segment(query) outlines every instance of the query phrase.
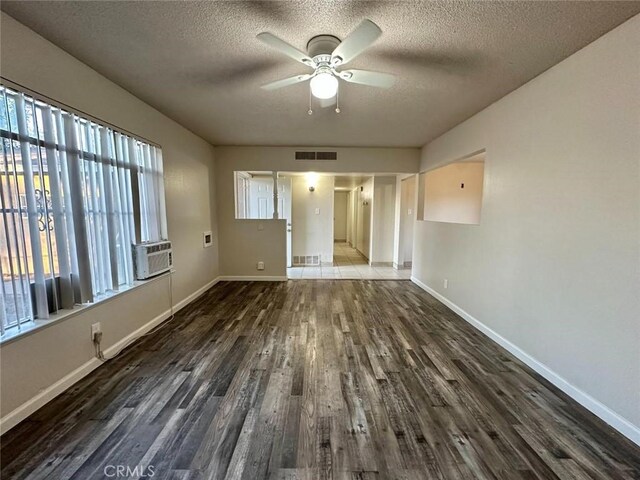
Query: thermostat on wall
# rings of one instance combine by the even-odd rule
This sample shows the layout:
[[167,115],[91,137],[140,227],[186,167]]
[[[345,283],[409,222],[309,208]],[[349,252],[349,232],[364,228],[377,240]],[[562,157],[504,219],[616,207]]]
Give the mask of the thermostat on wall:
[[212,232],[210,231],[205,231],[203,234],[203,247],[205,248],[209,247],[213,245],[213,239]]

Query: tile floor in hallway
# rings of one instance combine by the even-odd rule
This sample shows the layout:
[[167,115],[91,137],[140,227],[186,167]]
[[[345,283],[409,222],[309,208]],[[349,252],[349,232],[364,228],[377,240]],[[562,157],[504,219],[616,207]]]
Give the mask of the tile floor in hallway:
[[390,266],[379,266],[373,267],[368,264],[366,259],[355,249],[343,242],[338,242],[334,244],[334,261],[333,265],[295,267],[287,269],[289,279],[395,279],[399,280],[406,279],[410,279],[411,273],[411,269],[405,269],[397,270]]

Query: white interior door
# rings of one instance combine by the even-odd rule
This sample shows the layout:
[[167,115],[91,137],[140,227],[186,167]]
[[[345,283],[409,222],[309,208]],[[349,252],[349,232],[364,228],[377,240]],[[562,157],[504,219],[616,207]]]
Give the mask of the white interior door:
[[249,197],[249,218],[256,219],[269,219],[273,218],[273,179],[271,176],[265,177],[260,177],[256,176],[249,179],[249,188],[250,192]]
[[279,177],[277,182],[278,188],[278,210],[279,218],[286,219],[286,227],[287,231],[286,236],[287,266],[290,267],[293,265],[292,260],[292,216],[291,197],[292,199],[291,190],[291,177]]

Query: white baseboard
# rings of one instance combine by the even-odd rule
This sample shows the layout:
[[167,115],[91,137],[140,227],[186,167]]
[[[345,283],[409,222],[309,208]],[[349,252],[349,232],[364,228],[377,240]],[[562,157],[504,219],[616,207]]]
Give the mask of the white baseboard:
[[216,277],[216,278],[204,285],[181,301],[174,305],[174,313],[178,311],[199,297],[208,290],[215,285],[221,281],[221,277]]
[[404,262],[403,264],[399,264],[395,262],[393,262],[393,268],[397,270],[410,270],[411,268],[411,262]]
[[636,426],[588,394],[573,385],[552,370],[484,324],[454,303],[412,275],[411,281],[433,296],[491,339],[505,349],[587,409],[625,436],[638,445],[640,445],[640,428]]
[[[71,372],[30,399],[0,419],[0,436],[6,432],[72,386],[104,363],[96,358],[92,359]],[[141,327],[104,350],[104,354],[107,358],[123,349],[170,317],[172,310],[166,310]],[[219,276],[176,304],[173,309],[175,313],[190,303],[220,281]]]
[[218,281],[287,281],[289,277],[285,276],[220,276]]
[[393,267],[395,263],[391,262],[385,262],[373,261],[375,262],[370,262],[370,265],[373,267]]

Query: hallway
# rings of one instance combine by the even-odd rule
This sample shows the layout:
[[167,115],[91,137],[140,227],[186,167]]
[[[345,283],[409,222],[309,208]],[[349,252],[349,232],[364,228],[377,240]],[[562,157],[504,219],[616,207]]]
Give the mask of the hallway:
[[301,266],[288,268],[287,273],[289,279],[337,279],[392,280],[409,280],[411,276],[411,269],[396,270],[391,266],[370,266],[364,256],[345,242],[336,242],[334,245],[333,265],[309,266]]

